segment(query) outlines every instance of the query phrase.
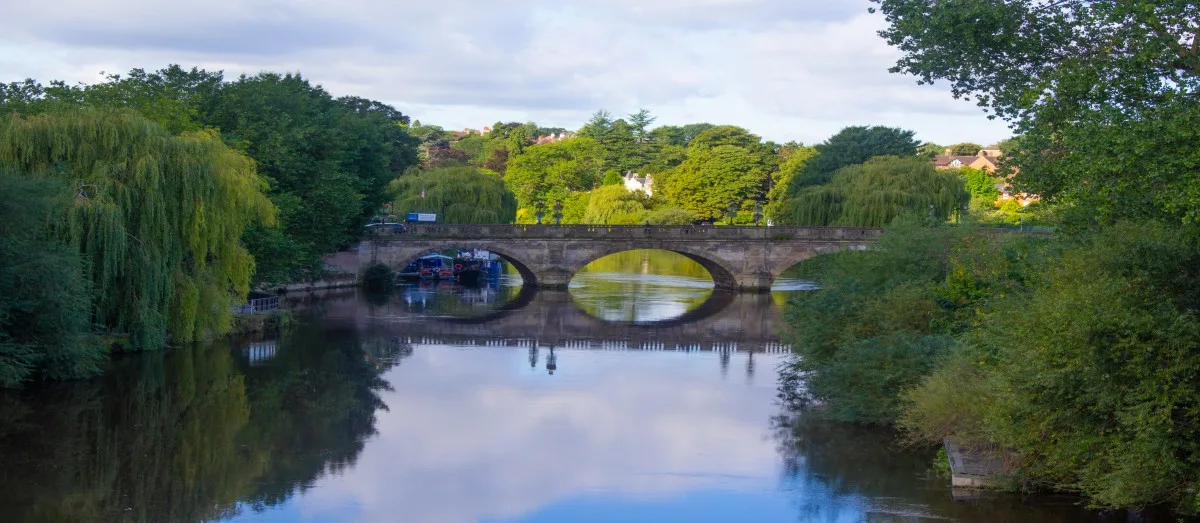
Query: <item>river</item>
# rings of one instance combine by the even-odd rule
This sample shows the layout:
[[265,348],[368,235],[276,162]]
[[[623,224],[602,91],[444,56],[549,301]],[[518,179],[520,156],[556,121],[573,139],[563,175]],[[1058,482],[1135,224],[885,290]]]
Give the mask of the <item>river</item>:
[[934,449],[901,449],[887,432],[824,422],[812,416],[786,412],[777,399],[781,368],[790,356],[778,338],[781,305],[789,293],[812,290],[811,283],[784,278],[770,296],[715,293],[704,269],[686,258],[659,251],[631,251],[596,261],[572,281],[570,292],[524,292],[513,279],[480,290],[433,284],[400,286],[389,296],[342,292],[290,302],[296,320],[281,335],[178,348],[167,352],[117,357],[100,379],[0,392],[0,522],[132,521],[141,522],[602,522],[849,522],[872,521],[1050,522],[1117,521],[1078,509],[1076,499],[999,496],[959,500],[931,469]]

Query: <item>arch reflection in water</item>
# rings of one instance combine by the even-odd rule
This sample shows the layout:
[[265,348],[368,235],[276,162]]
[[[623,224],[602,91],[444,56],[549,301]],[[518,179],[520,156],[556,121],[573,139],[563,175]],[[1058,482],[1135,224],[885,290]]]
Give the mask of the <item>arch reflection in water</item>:
[[526,296],[517,308],[498,310],[474,317],[434,316],[408,310],[396,303],[377,307],[358,301],[355,307],[342,310],[340,315],[385,336],[399,336],[415,343],[444,343],[489,346],[524,347],[531,343],[549,346],[594,350],[750,351],[763,352],[784,352],[789,348],[779,343],[778,332],[782,326],[779,315],[768,294],[716,293],[701,306],[679,317],[653,322],[612,322],[601,319],[579,308],[569,293],[560,291],[541,291]]
[[700,263],[677,253],[661,250],[631,250],[599,258],[581,269],[570,282],[569,290],[577,305],[587,312],[605,320],[627,322],[655,322],[681,316],[703,305],[714,293],[713,277]]

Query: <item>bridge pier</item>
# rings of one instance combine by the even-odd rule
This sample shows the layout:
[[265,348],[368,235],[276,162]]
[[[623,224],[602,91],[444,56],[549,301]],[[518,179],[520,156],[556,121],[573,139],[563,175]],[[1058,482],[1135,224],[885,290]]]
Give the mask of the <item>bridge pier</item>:
[[770,292],[773,283],[775,278],[772,274],[765,272],[754,272],[736,275],[737,286],[734,290],[742,292]]
[[567,290],[569,282],[573,276],[572,272],[559,268],[549,268],[539,271],[535,271],[535,279],[534,286],[540,289],[551,290]]

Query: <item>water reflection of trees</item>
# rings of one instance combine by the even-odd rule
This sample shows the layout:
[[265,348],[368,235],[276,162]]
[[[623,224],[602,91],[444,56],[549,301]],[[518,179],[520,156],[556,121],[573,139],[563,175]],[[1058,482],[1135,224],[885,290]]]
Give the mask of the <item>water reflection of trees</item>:
[[1124,515],[1112,514],[1110,519],[1080,509],[1073,498],[1023,498],[1005,495],[989,495],[968,502],[954,501],[948,479],[936,477],[931,470],[935,450],[926,448],[899,447],[897,435],[889,429],[866,427],[823,419],[818,406],[807,402],[802,392],[803,378],[785,366],[780,373],[780,398],[783,404],[782,413],[771,419],[771,430],[782,460],[785,483],[798,494],[795,499],[800,521],[899,521],[950,520],[966,522],[1027,523],[1124,521]]
[[377,392],[389,387],[379,374],[399,361],[404,347],[385,344],[367,355],[352,330],[332,331],[302,327],[280,343],[281,350],[263,366],[239,367],[228,346],[190,347],[120,359],[102,380],[53,385],[0,395],[0,487],[0,521],[128,521],[163,522],[212,520],[230,516],[243,507],[259,508],[281,503],[324,474],[352,466],[374,428],[376,409],[386,408]]
[[[712,295],[711,276],[698,262],[677,253],[661,250],[630,250],[599,258],[581,269],[573,281],[571,292],[580,308],[597,317],[610,321],[635,322],[658,318],[654,311],[639,311],[639,306],[652,308],[662,306],[663,298],[680,305],[687,311],[700,307]],[[593,277],[594,274],[619,274],[623,277]],[[639,275],[632,278],[628,275]]]

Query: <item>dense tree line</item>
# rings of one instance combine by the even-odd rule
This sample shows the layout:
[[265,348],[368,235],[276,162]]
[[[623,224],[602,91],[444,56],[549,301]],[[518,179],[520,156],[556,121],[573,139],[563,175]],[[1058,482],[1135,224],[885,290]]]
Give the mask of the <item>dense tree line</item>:
[[92,85],[41,84],[32,80],[0,85],[0,181],[7,197],[0,211],[8,218],[0,233],[0,385],[14,385],[32,377],[71,378],[95,373],[100,356],[113,347],[146,350],[223,335],[231,329],[231,305],[243,301],[251,286],[319,277],[324,271],[322,257],[353,241],[388,197],[387,184],[417,162],[417,140],[406,131],[407,117],[385,104],[354,97],[335,98],[297,75],[259,74],[226,81],[220,73],[173,66],[153,73],[138,70]]
[[[823,414],[839,420],[901,426],[911,441],[937,443],[947,436],[1002,457],[1016,486],[1080,491],[1096,506],[1127,508],[1164,505],[1184,513],[1200,512],[1200,276],[1200,230],[1196,223],[1198,181],[1194,133],[1200,75],[1195,29],[1200,23],[1191,7],[1178,2],[1071,2],[875,0],[890,25],[882,35],[904,53],[894,70],[917,75],[922,81],[947,80],[957,96],[968,96],[1017,127],[1019,139],[1002,144],[1017,189],[1038,194],[1059,232],[1053,237],[995,234],[965,228],[929,227],[921,215],[905,218],[888,231],[877,249],[818,258],[801,269],[823,289],[791,300],[786,313],[807,397]],[[966,170],[962,175],[974,203],[995,198],[990,179]],[[925,144],[919,155],[941,154],[936,144]],[[969,152],[975,144],[958,144],[952,152]]]
[[391,181],[417,162],[417,140],[404,129],[410,119],[393,108],[379,102],[355,97],[335,98],[299,75],[266,73],[226,80],[222,73],[174,66],[150,73],[136,68],[127,75],[110,75],[104,83],[72,86],[57,81],[46,85],[30,80],[0,86],[0,114],[39,114],[85,107],[129,109],[163,127],[170,135],[208,130],[226,144],[249,157],[267,184],[267,194],[278,209],[278,220],[272,224],[256,223],[248,230],[244,241],[257,263],[254,281],[276,283],[320,276],[323,269],[321,257],[358,238],[364,225],[389,198],[385,189]]

